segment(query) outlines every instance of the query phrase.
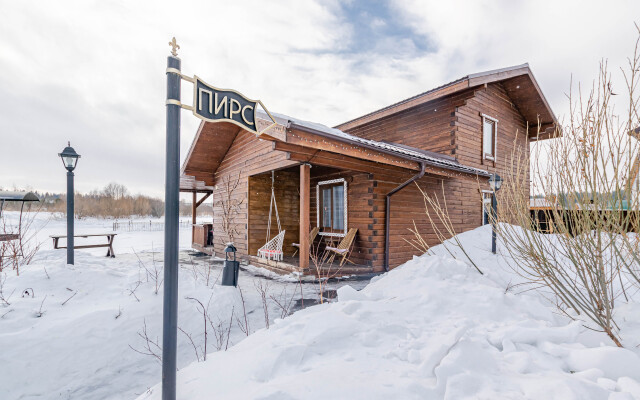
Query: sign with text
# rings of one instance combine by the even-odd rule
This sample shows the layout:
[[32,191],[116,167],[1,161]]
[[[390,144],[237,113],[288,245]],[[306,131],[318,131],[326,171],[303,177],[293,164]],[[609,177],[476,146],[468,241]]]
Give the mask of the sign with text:
[[193,113],[198,118],[211,122],[231,122],[247,130],[258,134],[262,133],[265,129],[258,131],[257,118],[258,105],[263,109],[272,121],[269,127],[273,126],[275,122],[260,100],[253,100],[249,99],[240,93],[236,91],[228,89],[220,89],[206,83],[196,76],[194,84],[194,90]]

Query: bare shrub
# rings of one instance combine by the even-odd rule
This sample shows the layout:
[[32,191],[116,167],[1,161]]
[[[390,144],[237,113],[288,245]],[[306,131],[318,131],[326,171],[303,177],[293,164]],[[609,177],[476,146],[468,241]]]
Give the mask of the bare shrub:
[[229,176],[224,176],[222,183],[223,191],[222,189],[220,200],[214,204],[219,208],[221,216],[221,227],[227,238],[227,240],[223,237],[219,238],[222,244],[233,243],[235,238],[240,234],[241,225],[237,222],[241,209],[241,207],[244,202],[244,198],[238,198],[236,194],[240,181],[240,174],[234,179]]
[[149,337],[147,330],[146,319],[143,319],[143,326],[142,330],[138,332],[138,335],[143,342],[143,346],[142,349],[137,349],[130,345],[129,346],[132,350],[140,354],[144,355],[151,356],[156,359],[157,362],[162,363],[162,348],[159,344],[159,339],[157,336],[154,340]]
[[273,294],[269,296],[272,301],[277,307],[280,312],[280,318],[283,319],[290,315],[294,304],[295,297],[298,287],[298,285],[302,286],[301,279],[293,289],[290,294],[286,286],[284,286],[280,293],[277,296]]
[[[164,280],[164,264],[159,266],[155,259],[155,253],[152,248],[152,264],[150,267],[146,265],[139,256],[137,252],[133,249],[132,249],[138,260],[139,268],[144,269],[146,278],[146,282],[152,282],[154,285],[154,294],[158,294]],[[141,282],[138,282],[138,286],[136,288],[140,285]],[[134,294],[135,288],[131,294]]]
[[10,305],[9,301],[11,297],[15,291],[15,288],[9,295],[5,295],[4,290],[4,286],[7,278],[6,274],[0,272],[0,304],[5,305],[3,306],[8,306]]
[[[463,254],[463,261],[467,261],[482,275],[482,271],[473,260],[462,244],[458,237],[453,223],[450,218],[446,198],[444,183],[442,185],[442,202],[434,195],[430,195],[416,183],[423,197],[425,208],[425,213],[433,231],[443,247],[454,259],[460,259],[458,252],[454,251],[451,247],[457,248]],[[404,240],[419,251],[426,253],[430,253],[430,248],[426,241],[418,230],[414,221],[413,223],[414,227],[409,229],[415,236],[411,239]]]
[[21,267],[30,264],[42,244],[37,241],[37,235],[39,231],[33,224],[41,208],[40,204],[35,210],[29,202],[25,211],[24,209],[24,203],[22,203],[17,224],[13,224],[8,222],[5,214],[0,213],[0,233],[5,234],[17,234],[17,239],[0,242],[0,273],[6,268],[11,267],[19,275]]
[[270,285],[269,281],[263,279],[257,278],[259,279],[254,279],[254,287],[258,292],[261,298],[264,318],[266,328],[269,329],[270,325],[269,316],[269,304],[268,304]]
[[[573,318],[577,318],[607,334],[616,345],[622,346],[615,316],[616,301],[621,296],[626,296],[630,284],[640,282],[637,235],[629,232],[640,232],[639,215],[638,181],[633,179],[639,168],[637,157],[640,149],[637,142],[639,121],[637,84],[640,71],[639,37],[627,70],[623,70],[626,86],[625,101],[628,108],[623,115],[615,114],[612,98],[622,92],[621,88],[614,89],[606,61],[601,63],[599,77],[585,94],[579,84],[576,97],[571,91],[568,97],[570,108],[569,121],[561,130],[557,130],[553,143],[538,145],[530,160],[527,154],[515,151],[511,154],[510,167],[515,178],[503,183],[498,219],[512,224],[498,223],[498,234],[508,262],[530,285],[543,288],[562,311]],[[547,203],[546,219],[551,220],[555,235],[547,235],[534,231],[539,223],[531,218],[528,201],[523,199],[523,188],[528,187],[524,169],[531,162],[533,191]]]
[[236,318],[238,327],[246,336],[250,336],[250,326],[247,315],[246,304],[242,290],[240,286],[238,286],[238,291],[240,296],[242,307],[243,314],[241,319],[239,315]]
[[315,271],[317,288],[319,303],[323,304],[326,299],[325,294],[327,285],[330,279],[335,278],[340,272],[342,268],[338,262],[337,268],[333,262],[329,262],[330,256],[331,256],[327,250],[320,252],[320,242],[315,246],[310,246],[310,257]]
[[42,301],[40,305],[39,310],[35,312],[35,316],[38,318],[42,317],[46,311],[42,309],[45,301],[47,297],[47,295],[46,294]]

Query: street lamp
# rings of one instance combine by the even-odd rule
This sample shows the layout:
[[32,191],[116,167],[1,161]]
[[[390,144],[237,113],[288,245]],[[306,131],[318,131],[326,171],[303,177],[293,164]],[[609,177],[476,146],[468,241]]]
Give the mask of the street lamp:
[[496,231],[495,227],[497,220],[497,205],[496,192],[500,190],[503,180],[496,172],[490,176],[489,181],[490,188],[492,189],[492,225],[492,253],[496,255]]
[[58,154],[61,158],[64,166],[67,170],[67,264],[74,264],[74,179],[73,181],[74,176],[73,171],[75,168],[80,155],[70,146],[70,142],[68,142],[68,146],[64,148],[62,152]]
[[[239,268],[239,263],[236,259],[236,252],[237,250],[233,244],[234,243],[228,243],[224,251],[225,253],[225,259],[222,280],[222,286],[237,286],[238,282]],[[231,254],[233,256],[233,260],[230,259]]]

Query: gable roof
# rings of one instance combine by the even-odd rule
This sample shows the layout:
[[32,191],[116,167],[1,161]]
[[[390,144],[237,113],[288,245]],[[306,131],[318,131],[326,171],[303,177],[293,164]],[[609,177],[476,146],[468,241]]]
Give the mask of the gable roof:
[[[496,82],[501,83],[518,109],[528,122],[531,139],[536,139],[538,123],[540,123],[540,139],[552,137],[557,120],[527,64],[472,74],[438,87],[331,128],[321,124],[297,119],[281,114],[271,113],[280,128],[295,129],[363,148],[383,154],[393,155],[402,159],[425,164],[432,167],[485,177],[490,175],[487,171],[461,164],[452,157],[395,143],[367,139],[346,133],[350,129],[452,94]],[[192,191],[211,191],[211,176],[217,169],[236,136],[241,129],[231,124],[206,122],[202,121],[182,167],[181,190]],[[267,120],[267,116],[258,112],[258,118]],[[210,148],[215,146],[215,152]]]
[[467,89],[476,88],[489,84],[498,82],[502,83],[509,96],[527,121],[531,130],[530,137],[536,138],[538,123],[540,123],[540,133],[541,139],[551,137],[552,132],[557,124],[557,119],[534,77],[529,65],[526,63],[521,65],[471,74],[417,95],[343,123],[336,126],[336,128],[347,131],[356,127],[417,106]]

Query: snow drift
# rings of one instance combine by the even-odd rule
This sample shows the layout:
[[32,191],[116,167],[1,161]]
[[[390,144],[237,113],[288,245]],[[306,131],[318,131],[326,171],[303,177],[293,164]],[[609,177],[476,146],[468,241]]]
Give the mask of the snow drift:
[[[479,267],[492,271],[483,276],[466,264],[449,256],[439,255],[418,257],[375,280],[360,292],[345,286],[338,291],[338,301],[305,309],[251,336],[228,351],[214,354],[204,363],[195,363],[178,372],[178,397],[192,400],[217,398],[274,399],[346,398],[387,399],[393,398],[410,399],[640,399],[640,357],[632,350],[614,347],[605,335],[585,329],[581,322],[558,315],[546,300],[534,291],[516,294],[506,288],[507,272],[499,270],[500,257],[491,255],[480,243],[489,243],[487,226],[462,235],[482,263]],[[155,385],[137,400],[161,399],[160,385]]]

